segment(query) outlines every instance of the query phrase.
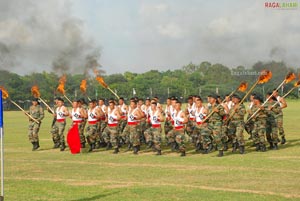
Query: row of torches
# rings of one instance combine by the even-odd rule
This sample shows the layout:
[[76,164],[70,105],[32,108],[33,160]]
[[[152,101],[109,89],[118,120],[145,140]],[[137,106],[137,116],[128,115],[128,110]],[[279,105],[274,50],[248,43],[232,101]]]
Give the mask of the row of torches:
[[[241,105],[248,96],[258,84],[262,84],[268,82],[272,77],[271,71],[267,70],[263,70],[257,80],[248,91],[241,100],[239,103]],[[39,99],[52,113],[54,113],[53,109],[42,99],[39,90],[39,86],[35,85],[30,89],[34,97]],[[66,75],[63,75],[59,80],[59,84],[56,90],[63,95],[70,103],[72,103],[70,99],[65,95],[65,91],[64,87],[66,82]],[[96,73],[96,79],[103,87],[107,89],[119,99],[119,96],[107,85],[102,77]],[[296,78],[296,74],[289,72],[285,77],[281,84],[275,89],[278,90],[283,84],[287,84]],[[247,90],[248,86],[248,82],[241,82],[239,86],[235,90],[230,93],[229,98],[238,91],[243,92]],[[24,112],[29,118],[38,123],[40,123],[29,114],[21,107],[17,103],[10,99],[10,102],[17,106],[20,110]],[[283,97],[283,98],[287,96],[296,88],[300,86],[300,73],[299,75],[298,81],[294,83],[294,85]],[[82,80],[80,85],[80,89],[83,94],[86,94],[87,84],[86,79]],[[2,91],[2,98],[6,100],[9,96],[7,91],[4,87],[0,86],[0,90]],[[246,123],[251,119],[258,113],[260,109],[258,109],[251,117],[247,119]],[[204,120],[205,121],[215,112],[210,112]],[[230,120],[234,114],[234,112],[229,115],[226,121]],[[261,105],[264,106],[272,96],[269,96],[266,101]],[[271,107],[275,107],[274,106],[279,103],[277,102]],[[88,96],[86,97],[90,100]],[[218,107],[221,105],[219,103]]]

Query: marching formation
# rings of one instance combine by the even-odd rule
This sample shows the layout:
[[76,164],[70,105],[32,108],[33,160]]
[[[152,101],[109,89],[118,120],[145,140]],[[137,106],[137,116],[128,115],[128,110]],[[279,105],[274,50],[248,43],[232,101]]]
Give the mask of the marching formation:
[[[186,155],[186,143],[191,142],[194,146],[196,151],[204,154],[208,154],[214,150],[218,150],[220,158],[231,146],[233,152],[239,151],[240,155],[245,153],[245,145],[244,128],[246,130],[256,147],[257,151],[267,151],[266,142],[270,144],[270,149],[278,150],[278,143],[284,144],[286,142],[282,123],[283,115],[282,111],[287,105],[284,99],[278,96],[276,91],[267,94],[266,98],[273,97],[268,100],[267,104],[262,105],[263,101],[261,96],[255,94],[251,94],[251,102],[248,109],[242,102],[240,95],[234,94],[230,97],[226,96],[223,102],[219,95],[213,94],[207,97],[207,104],[205,105],[201,97],[197,96],[189,96],[186,108],[182,108],[182,103],[175,97],[171,97],[167,99],[166,105],[163,109],[157,98],[143,100],[135,97],[130,99],[129,105],[126,105],[122,96],[117,103],[113,98],[108,101],[108,105],[105,105],[103,99],[89,101],[88,106],[83,99],[76,100],[72,102],[72,109],[68,110],[64,105],[64,100],[59,97],[55,99],[54,116],[51,132],[54,145],[53,148],[59,148],[63,152],[66,147],[64,132],[67,118],[71,118],[72,122],[71,127],[74,125],[78,126],[81,148],[85,148],[88,144],[88,151],[91,152],[95,149],[103,147],[108,150],[113,149],[113,153],[117,154],[120,147],[125,146],[128,150],[133,150],[134,155],[139,153],[142,144],[146,144],[146,149],[153,149],[157,155],[162,155],[162,150],[163,136],[162,132],[164,127],[164,134],[166,143],[172,151],[179,151],[182,157]],[[38,134],[40,123],[37,123],[30,119],[29,130],[29,138],[33,145],[33,151],[39,148]],[[32,102],[32,106],[30,107],[29,114],[40,122],[44,116],[43,108],[40,106],[37,97]],[[259,111],[254,117],[250,118],[258,109]],[[248,118],[244,121],[245,114],[248,113]],[[278,131],[281,138],[281,142],[278,135]]]
[[[204,154],[216,151],[218,157],[224,156],[224,151],[231,149],[232,153],[246,154],[244,130],[250,135],[248,139],[252,141],[256,151],[278,150],[280,144],[285,144],[286,140],[283,125],[283,114],[282,109],[286,108],[287,104],[284,98],[295,88],[300,85],[300,81],[296,82],[293,88],[281,98],[278,94],[278,90],[284,83],[288,83],[296,77],[293,73],[289,73],[281,84],[265,97],[252,93],[255,86],[266,82],[272,77],[271,71],[264,71],[253,86],[242,97],[240,92],[245,92],[248,86],[246,82],[242,82],[238,88],[223,98],[216,94],[211,94],[204,99],[196,95],[188,96],[187,104],[183,105],[181,101],[175,97],[169,97],[164,107],[159,101],[158,97],[142,99],[137,97],[130,98],[128,105],[126,105],[124,98],[116,96],[118,100],[110,99],[106,102],[102,97],[98,100],[93,99],[86,103],[84,98],[79,99],[72,102],[64,95],[67,100],[73,105],[69,110],[64,104],[64,98],[57,97],[53,109],[41,99],[37,89],[31,88],[35,96],[28,112],[24,111],[29,118],[29,139],[33,146],[32,151],[36,150],[40,147],[38,134],[41,123],[44,117],[44,109],[40,106],[40,101],[45,104],[49,113],[53,114],[53,119],[51,127],[51,131],[54,149],[58,148],[63,152],[66,148],[65,133],[67,118],[71,119],[72,123],[68,129],[76,127],[77,132],[74,136],[80,141],[79,150],[87,148],[89,153],[101,148],[108,150],[112,149],[114,154],[118,154],[121,147],[125,147],[134,154],[138,154],[143,144],[146,150],[152,149],[158,155],[163,155],[162,142],[172,151],[179,152],[181,156],[186,156],[186,143],[192,144],[196,152]],[[249,106],[245,106],[244,102],[249,94],[250,100]],[[104,86],[109,89],[103,79],[99,79]],[[63,87],[59,86],[63,92]]]

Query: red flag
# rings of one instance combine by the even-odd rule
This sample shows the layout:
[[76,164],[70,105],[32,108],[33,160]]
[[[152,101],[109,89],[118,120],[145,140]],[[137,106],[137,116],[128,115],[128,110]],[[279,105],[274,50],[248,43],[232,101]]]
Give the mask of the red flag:
[[75,124],[73,124],[73,126],[69,131],[67,135],[67,142],[69,146],[71,153],[74,154],[80,153],[81,144],[80,142],[80,138],[79,133],[78,126],[75,122]]

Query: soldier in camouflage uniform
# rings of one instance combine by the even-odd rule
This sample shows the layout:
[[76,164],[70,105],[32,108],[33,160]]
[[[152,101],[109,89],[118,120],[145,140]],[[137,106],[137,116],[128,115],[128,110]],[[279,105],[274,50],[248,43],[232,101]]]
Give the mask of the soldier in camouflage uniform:
[[259,112],[253,117],[254,125],[252,132],[253,141],[256,147],[256,151],[260,151],[264,152],[266,151],[266,147],[265,142],[266,142],[265,138],[266,130],[266,124],[267,114],[266,107],[261,105],[263,101],[262,98],[258,95],[257,95],[253,97],[254,104],[252,108],[251,107],[250,115],[254,114],[258,109]]
[[[174,137],[172,136],[175,136],[175,142],[178,146],[180,153],[181,151],[181,156],[185,156],[186,155],[185,148],[185,144],[184,142],[185,138],[184,127],[185,125],[188,121],[188,119],[184,111],[181,110],[181,102],[177,100],[175,104],[175,111],[173,117],[174,122],[174,126],[172,130],[168,133],[169,140],[174,143],[172,140],[174,140]],[[171,136],[173,137],[170,137]]]
[[110,145],[114,148],[114,152],[112,153],[117,154],[119,151],[119,129],[118,127],[119,121],[121,118],[121,116],[119,108],[116,107],[115,104],[114,100],[111,100],[110,99],[108,108],[106,110],[107,117],[106,118],[107,125],[104,130],[102,136],[107,144],[112,144]]
[[162,131],[161,124],[164,120],[163,116],[161,112],[157,107],[157,102],[153,100],[152,100],[151,104],[151,108],[149,114],[149,120],[151,127],[146,130],[145,132],[146,142],[153,142],[154,144],[155,151],[157,151],[157,155],[161,155],[161,133]]
[[171,150],[173,151],[178,150],[179,146],[178,145],[176,142],[175,137],[176,137],[174,131],[173,133],[174,127],[174,119],[176,111],[175,108],[177,100],[178,102],[177,98],[173,97],[171,99],[171,104],[168,109],[168,114],[165,120],[170,122],[170,127],[168,127],[168,132],[165,137],[166,137],[169,146],[170,144],[171,146]]
[[99,120],[100,116],[100,114],[98,109],[96,106],[96,100],[94,99],[90,101],[89,102],[88,117],[87,121],[86,134],[86,138],[88,143],[90,147],[88,151],[88,152],[92,152],[95,148],[96,139],[97,135],[97,121]]
[[238,147],[239,149],[240,154],[245,154],[245,142],[243,133],[244,127],[244,117],[246,113],[246,110],[244,105],[242,104],[244,103],[240,103],[241,98],[236,94],[235,93],[232,97],[232,100],[234,104],[233,108],[232,106],[229,113],[233,115],[229,121],[228,130],[229,135],[232,136],[233,149],[232,152],[235,152]]
[[40,105],[37,98],[35,98],[32,100],[32,104],[29,109],[29,114],[40,123],[37,123],[30,118],[29,119],[28,135],[29,139],[33,146],[32,151],[36,150],[40,147],[39,142],[39,138],[38,134],[41,123],[41,121],[44,117],[44,111],[42,107]]
[[223,107],[217,103],[217,95],[213,95],[215,94],[211,95],[209,99],[208,99],[210,104],[208,107],[208,111],[209,115],[211,112],[212,114],[208,119],[208,127],[211,131],[214,142],[216,145],[217,150],[219,150],[218,158],[223,156],[224,140],[224,136],[222,136],[222,120],[224,115],[226,114]]
[[99,121],[97,123],[97,139],[96,137],[97,144],[96,149],[98,149],[102,146],[103,147],[106,145],[108,150],[112,148],[111,144],[106,144],[104,138],[102,135],[103,132],[107,125],[106,116],[107,107],[106,106],[103,98],[100,98],[98,102],[98,106],[97,107],[99,111],[100,114],[103,114],[100,117]]
[[211,144],[210,131],[208,128],[207,122],[204,122],[204,120],[207,114],[207,110],[206,107],[203,106],[202,100],[199,96],[198,98],[196,98],[195,118],[195,125],[196,125],[193,131],[193,138],[197,139],[196,140],[196,151],[198,151],[202,150],[203,152],[201,153],[206,154],[209,152],[209,146],[213,145]]
[[137,107],[137,101],[135,98],[131,98],[130,101],[130,107],[128,111],[127,118],[127,124],[122,134],[122,137],[125,138],[127,137],[125,136],[129,136],[129,140],[130,146],[134,147],[133,148],[133,152],[134,154],[138,154],[138,152],[140,149],[140,134],[137,129],[138,124],[138,120],[142,118],[143,115],[141,110],[138,108]]
[[266,129],[266,133],[267,141],[268,141],[270,145],[270,149],[278,150],[278,144],[280,141],[278,137],[278,129],[276,119],[277,116],[282,114],[282,111],[279,104],[277,104],[277,101],[275,97],[273,96],[272,95],[272,93],[268,93],[267,96],[268,99],[271,95],[272,97],[269,100],[266,104],[267,108],[267,114]]
[[142,117],[139,121],[138,126],[138,131],[140,134],[140,136],[141,140],[140,138],[141,143],[146,143],[146,138],[145,140],[144,132],[147,128],[147,121],[148,111],[147,111],[145,106],[144,103],[144,99],[140,98],[141,99],[138,99],[137,107],[138,107],[140,111],[142,111],[143,116]]
[[[249,139],[252,139],[252,132],[254,125],[254,123],[253,119],[250,119],[245,125],[245,129],[248,134],[250,135]],[[247,120],[249,119],[250,115],[248,115],[252,112],[250,112],[252,107],[253,107],[254,104],[253,97],[257,95],[254,93],[253,92],[250,96],[250,103],[248,107],[249,107],[247,111],[248,113]]]
[[65,142],[64,132],[66,124],[66,117],[70,116],[69,115],[68,109],[64,106],[64,100],[60,98],[58,98],[57,103],[57,107],[55,111],[54,117],[56,118],[56,121],[53,127],[51,132],[53,135],[54,140],[56,143],[55,147],[60,147],[60,151],[64,151],[66,147]]
[[[277,115],[276,116],[276,121],[279,133],[279,134],[281,137],[281,144],[285,144],[286,142],[285,134],[283,126],[283,112],[281,111],[281,113]],[[287,104],[284,98],[279,96],[278,93],[278,89],[277,92],[274,88],[273,93],[273,95],[276,99],[277,100],[281,110],[285,108],[287,107]]]
[[186,126],[186,132],[189,137],[191,137],[193,143],[197,142],[196,141],[196,138],[193,138],[193,131],[196,125],[195,122],[195,111],[196,105],[194,101],[193,100],[193,96],[189,96],[187,106],[185,112],[188,118],[188,122]]

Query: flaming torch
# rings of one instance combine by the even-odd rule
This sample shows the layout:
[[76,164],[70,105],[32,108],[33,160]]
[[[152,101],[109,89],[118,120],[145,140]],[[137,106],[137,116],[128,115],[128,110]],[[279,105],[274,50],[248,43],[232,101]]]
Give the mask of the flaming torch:
[[[279,85],[275,91],[277,91],[284,83],[288,83],[296,78],[296,75],[294,73],[290,72],[286,75],[286,76],[282,83]],[[261,109],[259,107],[247,120],[245,123],[246,123],[256,115]],[[273,94],[272,95],[268,97],[262,105],[263,106],[272,98]],[[291,92],[295,87],[296,89],[295,85],[289,93],[291,93]],[[286,95],[288,95],[287,93]]]
[[119,99],[119,96],[111,89],[110,88],[105,82],[103,79],[104,78],[100,76],[98,75],[97,74],[96,79],[103,87],[107,89]]
[[57,91],[61,93],[68,101],[72,106],[72,103],[70,99],[65,95],[65,91],[64,88],[66,80],[66,75],[63,75],[59,80],[59,84],[57,88]]
[[85,85],[87,85],[87,81],[85,79],[81,81],[80,88],[81,92],[85,95],[86,95],[89,101],[91,100],[89,96],[87,96],[86,91],[87,86]]
[[[34,118],[20,106],[14,101],[10,99],[11,104],[12,103],[17,107],[26,115],[31,119],[37,123],[39,124],[39,121]],[[7,99],[9,96],[8,92],[7,91],[4,87],[0,86],[0,90],[2,91],[2,97],[3,99]]]
[[[283,98],[287,97],[294,89],[299,87],[300,85],[300,80],[296,81],[298,82],[295,82],[293,87],[283,96],[281,97]],[[277,105],[275,104],[279,104],[278,100],[274,105],[271,106],[273,107]]]
[[52,108],[40,97],[39,87],[37,85],[33,85],[35,86],[32,86],[31,90],[32,94],[35,98],[37,98],[46,106],[48,110],[50,110],[51,113],[54,114],[54,112]]
[[[237,88],[228,95],[230,97],[236,92],[238,91],[245,92],[248,86],[248,83],[246,82],[241,82],[238,88]],[[212,112],[208,114],[204,120],[204,123],[214,112],[213,110]],[[220,104],[216,107],[218,108],[223,104]],[[225,99],[221,102],[224,103],[225,103],[226,100]]]
[[[247,97],[253,90],[257,84],[262,84],[268,82],[272,77],[272,72],[268,70],[263,70],[255,83],[253,85],[245,95],[239,103],[237,107],[238,108],[240,104],[244,103],[243,102]],[[235,113],[235,111],[233,111],[226,120],[226,123],[228,123],[231,118],[232,118]]]

